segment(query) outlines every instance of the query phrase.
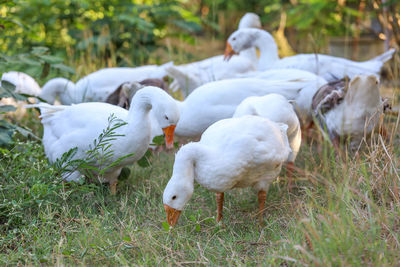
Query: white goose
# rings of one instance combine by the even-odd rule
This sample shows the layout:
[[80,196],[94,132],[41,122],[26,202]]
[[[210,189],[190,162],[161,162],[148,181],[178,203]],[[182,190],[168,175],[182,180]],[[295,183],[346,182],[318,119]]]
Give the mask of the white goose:
[[219,120],[229,118],[233,115],[237,106],[246,98],[252,96],[263,96],[268,94],[275,93],[282,95],[288,99],[296,101],[296,107],[301,117],[310,118],[312,97],[319,87],[310,83],[307,79],[301,80],[284,80],[278,81],[246,78],[248,79],[234,79],[217,81],[206,84],[193,91],[183,102],[179,102],[180,114],[180,119],[177,125],[176,131],[176,135],[186,137],[199,137],[210,125]]
[[[172,65],[167,67],[166,70],[170,76],[174,79],[170,87],[173,91],[175,91],[180,88],[185,97],[189,95],[193,90],[202,85],[209,82],[214,81],[231,78],[235,77],[238,74],[256,70],[257,54],[255,48],[251,48],[241,52],[239,56],[234,56],[230,62],[225,62],[222,55],[216,56],[199,61],[187,64],[176,66]],[[252,27],[257,28],[261,28],[261,24],[259,16],[253,13],[246,13],[241,19],[239,23],[239,29]]]
[[[173,135],[175,126],[179,118],[179,112],[175,101],[164,91],[155,87],[147,87],[138,91],[133,98],[129,111],[114,105],[103,103],[83,103],[70,106],[53,106],[45,103],[32,105],[28,107],[39,107],[42,113],[41,117],[44,128],[43,143],[46,155],[52,163],[66,152],[77,146],[77,153],[74,158],[84,158],[89,147],[107,126],[110,115],[113,114],[119,119],[125,121],[127,124],[115,130],[116,134],[120,134],[121,136],[110,142],[114,154],[110,160],[114,161],[123,156],[134,153],[134,155],[125,159],[117,165],[107,170],[104,179],[110,183],[111,192],[115,195],[117,179],[123,167],[136,161],[142,157],[148,148],[150,141],[151,128],[149,114],[150,110],[153,110],[154,115],[166,136],[166,142],[169,147],[173,146]],[[78,170],[73,172],[65,174],[64,178],[69,181],[78,179],[81,175]]]
[[287,162],[288,163],[286,167],[290,175],[293,170],[294,163],[301,145],[301,129],[299,120],[292,106],[284,96],[277,94],[269,94],[261,97],[249,97],[242,101],[236,109],[233,117],[239,117],[247,115],[253,115],[267,118],[274,122],[286,124],[288,126],[287,133],[289,143],[291,150],[291,152],[288,157]]
[[269,185],[278,175],[290,152],[286,133],[287,125],[279,124],[258,116],[245,116],[243,117],[221,120],[210,126],[203,134],[200,141],[183,146],[176,155],[173,170],[173,174],[164,191],[163,201],[167,216],[168,223],[172,226],[176,224],[182,210],[193,194],[195,180],[201,185],[217,194],[217,221],[221,221],[223,204],[224,192],[234,188],[253,187],[258,193],[260,216],[263,210]]
[[14,85],[15,87],[15,92],[17,93],[26,94],[30,95],[35,96],[39,95],[41,92],[40,86],[38,84],[32,77],[27,74],[22,72],[11,71],[2,74],[1,81],[6,81]]
[[171,62],[160,66],[154,65],[144,66],[133,68],[121,67],[123,68],[105,68],[90,74],[79,80],[76,84],[64,78],[55,78],[50,80],[43,86],[41,94],[39,96],[49,103],[53,104],[57,96],[60,98],[61,104],[67,105],[85,102],[105,102],[108,96],[112,93],[124,82],[129,82],[140,81],[151,78],[161,79],[167,75],[165,68],[173,63]]
[[350,136],[354,144],[360,141],[364,134],[369,134],[378,123],[379,119],[385,108],[385,101],[382,100],[379,90],[379,79],[374,75],[359,75],[351,79],[350,83],[343,81],[333,82],[325,86],[321,87],[319,91],[314,95],[312,106],[315,115],[321,124],[322,129],[326,128],[331,139],[337,148],[340,138]]
[[[15,92],[19,94],[25,94],[33,96],[38,96],[41,91],[40,87],[36,81],[32,77],[27,74],[22,72],[11,71],[9,72],[3,73],[1,79],[1,84],[5,81],[14,85],[15,87]],[[0,101],[0,105],[11,105],[16,106],[17,110],[13,112],[9,112],[10,115],[15,117],[17,120],[21,120],[26,113],[26,111],[23,107],[26,105],[26,101],[17,101],[13,98],[2,98]],[[28,98],[32,102],[36,100],[32,98]]]
[[380,55],[370,60],[362,62],[358,62],[342,58],[319,54],[301,54],[281,59],[279,59],[277,46],[272,36],[267,31],[256,29],[241,29],[231,34],[227,41],[227,46],[225,52],[225,58],[228,59],[234,54],[248,48],[255,47],[260,50],[260,58],[258,62],[258,70],[262,71],[268,69],[291,68],[306,70],[322,77],[329,81],[340,79],[346,76],[353,77],[358,74],[374,74],[379,75],[380,69],[386,61],[390,60],[396,49],[391,49]]

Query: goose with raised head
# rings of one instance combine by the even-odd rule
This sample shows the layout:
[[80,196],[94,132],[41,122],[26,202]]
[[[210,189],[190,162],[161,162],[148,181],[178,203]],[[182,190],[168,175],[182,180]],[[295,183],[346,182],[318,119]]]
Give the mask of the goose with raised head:
[[64,78],[55,78],[50,80],[42,87],[42,91],[39,96],[51,104],[53,104],[56,98],[59,96],[61,104],[67,105],[88,102],[105,102],[108,96],[112,93],[124,82],[136,82],[151,78],[162,79],[167,75],[165,68],[173,63],[171,62],[160,66],[154,65],[143,66],[134,68],[123,67],[102,69],[86,76],[79,80],[76,84]]
[[[110,141],[111,146],[110,148],[114,153],[108,161],[112,162],[124,156],[134,153],[133,155],[126,158],[117,165],[108,169],[104,175],[104,179],[110,184],[111,193],[115,194],[117,179],[123,167],[140,159],[145,153],[150,143],[151,129],[149,114],[151,109],[159,125],[164,130],[166,142],[169,148],[173,146],[173,139],[174,129],[179,119],[179,111],[175,100],[164,91],[155,87],[147,87],[138,91],[133,98],[130,109],[126,110],[120,107],[111,104],[94,102],[90,103],[84,103],[68,106],[54,106],[44,103],[28,106],[40,108],[42,121],[44,128],[43,143],[46,155],[51,162],[54,162],[71,149],[77,147],[77,152],[73,158],[80,159],[85,158],[86,152],[95,139],[102,133],[109,123],[109,119],[112,114],[118,119],[127,123],[116,129],[115,133],[120,136]],[[78,170],[73,172],[64,174],[64,178],[69,181],[78,179],[81,175]]]
[[380,55],[368,61],[358,62],[343,58],[320,54],[301,54],[280,59],[278,55],[278,50],[274,39],[268,32],[258,29],[240,29],[231,34],[227,41],[225,53],[225,58],[230,59],[234,54],[246,49],[253,47],[259,48],[260,56],[258,63],[258,70],[262,71],[270,69],[290,68],[306,70],[322,77],[329,81],[340,79],[346,76],[353,77],[359,74],[372,74],[379,75],[381,69],[384,63],[392,58],[396,49],[391,49]]
[[217,197],[217,221],[222,220],[222,213],[224,192],[236,188],[253,187],[258,194],[260,218],[264,209],[267,192],[270,184],[278,175],[291,150],[289,146],[286,133],[287,125],[279,124],[258,116],[245,116],[218,121],[209,127],[203,134],[199,142],[190,143],[182,147],[176,154],[172,176],[163,193],[163,201],[167,216],[168,223],[172,226],[176,224],[182,210],[193,194],[195,180],[202,186],[216,193]]
[[332,82],[320,88],[313,98],[312,108],[315,115],[321,125],[321,129],[327,129],[330,138],[337,147],[341,137],[350,137],[352,143],[356,144],[362,139],[365,134],[369,134],[378,124],[379,120],[385,109],[386,102],[381,98],[379,90],[379,79],[374,75],[357,75],[349,81],[344,80]]
[[[215,56],[199,61],[187,64],[177,66],[173,65],[166,68],[167,74],[174,79],[170,87],[174,91],[180,89],[185,97],[198,87],[208,82],[231,78],[235,77],[237,74],[241,74],[256,70],[257,54],[255,48],[250,48],[240,52],[239,56],[234,56],[230,62],[224,61],[223,55]],[[253,13],[246,13],[241,19],[239,23],[239,29],[252,27],[257,28],[261,28],[261,24],[259,16]]]

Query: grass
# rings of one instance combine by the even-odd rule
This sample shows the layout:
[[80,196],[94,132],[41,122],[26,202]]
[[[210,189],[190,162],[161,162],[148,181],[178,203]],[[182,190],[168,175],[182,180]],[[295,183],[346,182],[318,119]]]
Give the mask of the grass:
[[[399,131],[395,131],[393,143],[382,143],[379,137],[373,139],[358,153],[337,158],[328,144],[303,144],[296,165],[305,170],[306,176],[296,176],[296,186],[289,192],[284,175],[272,185],[267,197],[267,206],[263,225],[257,223],[257,213],[256,194],[250,190],[235,190],[226,194],[225,201],[223,224],[215,223],[216,207],[214,194],[197,185],[193,197],[183,212],[177,227],[168,230],[164,227],[166,218],[162,203],[163,190],[171,175],[175,154],[162,152],[152,158],[152,167],[145,168],[135,165],[131,167],[131,174],[127,180],[120,181],[117,196],[110,195],[107,186],[98,184],[63,184],[54,169],[48,165],[41,145],[35,141],[18,142],[11,151],[2,149],[0,167],[0,200],[0,265],[163,265],[240,265],[244,264],[279,265],[354,265],[391,266],[400,264],[400,224]],[[395,119],[390,126],[395,127]]]

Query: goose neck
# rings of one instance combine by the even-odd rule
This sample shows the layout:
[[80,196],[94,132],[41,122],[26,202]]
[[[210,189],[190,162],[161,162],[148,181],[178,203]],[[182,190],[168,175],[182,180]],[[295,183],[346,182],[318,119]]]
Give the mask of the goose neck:
[[258,63],[258,68],[261,72],[262,71],[272,68],[271,67],[275,62],[279,60],[278,51],[278,49],[274,39],[273,38],[269,33],[265,31],[261,30],[257,31],[256,37],[254,41],[254,46],[258,48],[260,52],[260,57]]
[[147,119],[149,113],[152,108],[152,96],[148,93],[140,90],[133,96],[130,108],[128,112],[128,123],[135,123],[142,122],[146,119]]
[[57,96],[60,98],[61,103],[65,105],[69,105],[73,103],[71,96],[71,90],[72,92],[75,88],[75,84],[72,82],[64,78],[55,78],[50,80],[43,86],[43,87],[41,92],[39,96],[40,97],[48,102],[48,103],[53,104]]
[[188,185],[193,186],[194,181],[195,177],[195,166],[202,154],[201,145],[197,143],[189,143],[184,146],[180,149],[176,155],[175,163],[173,169],[173,178],[178,179],[183,179],[186,181],[181,181],[179,182],[190,184]]

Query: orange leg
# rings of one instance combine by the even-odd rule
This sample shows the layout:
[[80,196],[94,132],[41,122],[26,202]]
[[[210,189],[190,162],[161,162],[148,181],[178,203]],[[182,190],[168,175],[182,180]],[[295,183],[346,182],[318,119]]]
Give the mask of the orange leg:
[[265,208],[266,195],[266,191],[260,190],[258,193],[259,212],[259,222],[262,223],[263,217],[263,212]]
[[217,222],[218,222],[222,219],[223,215],[222,216],[223,204],[224,198],[224,194],[223,192],[221,193],[216,193],[217,209]]

